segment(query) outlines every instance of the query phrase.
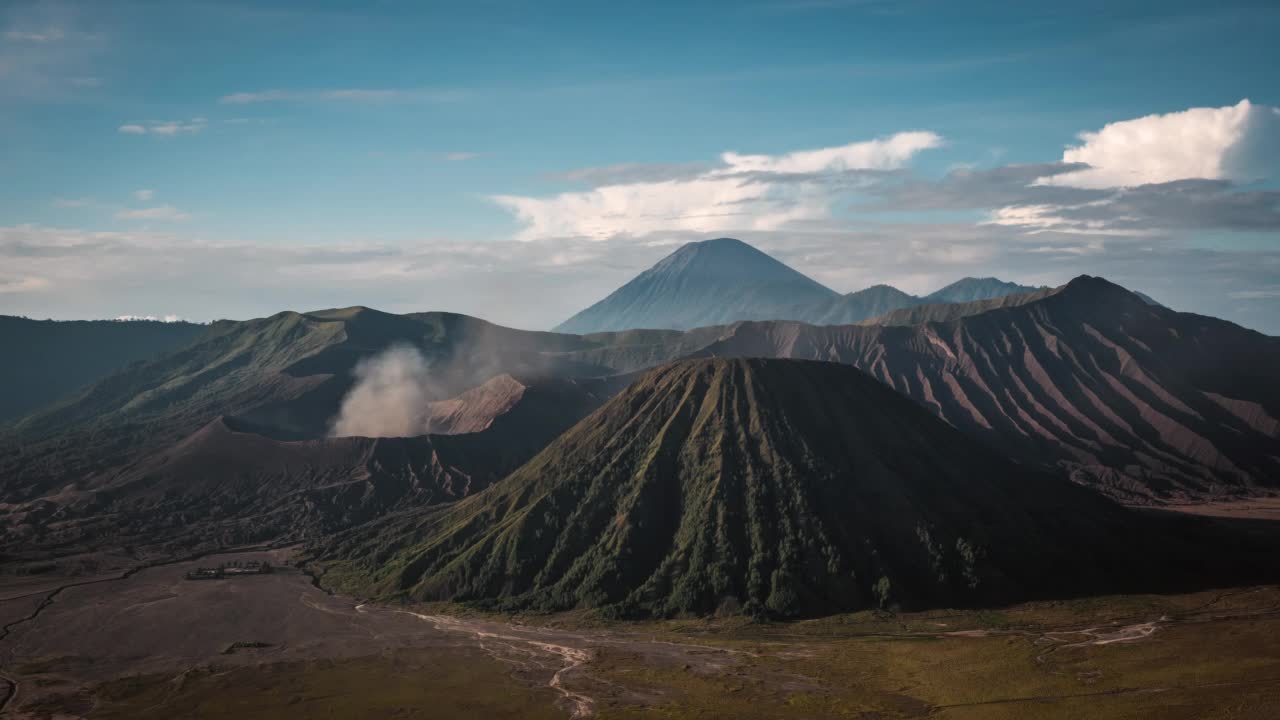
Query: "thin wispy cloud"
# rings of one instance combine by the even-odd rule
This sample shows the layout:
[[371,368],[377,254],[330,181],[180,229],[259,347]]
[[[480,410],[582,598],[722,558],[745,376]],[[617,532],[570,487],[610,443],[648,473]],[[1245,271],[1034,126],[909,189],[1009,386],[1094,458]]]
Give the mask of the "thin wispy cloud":
[[154,196],[154,190],[148,189],[141,189],[134,191],[133,195],[136,200],[143,201],[150,201]]
[[56,207],[61,208],[72,209],[94,207],[99,207],[102,205],[91,198],[55,198],[52,204]]
[[194,118],[186,121],[169,121],[144,123],[127,123],[118,127],[117,131],[122,134],[141,135],[152,135],[168,137],[187,134],[196,134],[204,131],[209,126],[206,118]]
[[183,222],[191,219],[191,215],[170,205],[164,205],[155,207],[121,210],[113,214],[116,220],[149,220],[171,222]]
[[96,65],[109,47],[108,39],[98,31],[90,31],[84,21],[84,8],[71,4],[52,0],[38,3],[0,3],[0,103],[63,101],[74,97],[91,87],[85,80],[101,81],[95,76]]
[[461,90],[441,89],[388,89],[347,88],[343,89],[311,90],[282,90],[278,89],[261,91],[232,93],[218,98],[220,104],[240,105],[270,103],[326,102],[379,103],[414,101],[437,102],[450,102],[460,99],[464,94]]
[[64,31],[60,28],[54,27],[41,30],[9,30],[4,32],[3,36],[7,41],[21,43],[46,43],[57,42],[61,40],[66,36]]
[[475,159],[481,156],[480,153],[460,151],[458,152],[449,152],[444,155],[444,159],[451,162],[461,162]]

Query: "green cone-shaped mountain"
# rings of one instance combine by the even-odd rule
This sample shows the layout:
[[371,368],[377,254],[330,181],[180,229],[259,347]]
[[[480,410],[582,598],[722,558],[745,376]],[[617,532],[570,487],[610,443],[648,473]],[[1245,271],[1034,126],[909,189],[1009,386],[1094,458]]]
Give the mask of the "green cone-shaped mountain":
[[904,397],[852,367],[825,362],[751,359],[676,362],[651,371],[499,484],[441,512],[393,520],[339,539],[317,553],[344,589],[387,598],[470,601],[503,608],[561,609],[596,606],[629,615],[667,615],[738,607],[782,615],[809,614],[899,604],[910,607],[992,601],[1110,589],[1141,581],[1143,548],[1154,544],[1149,521],[1066,481],[1026,470],[978,446]]

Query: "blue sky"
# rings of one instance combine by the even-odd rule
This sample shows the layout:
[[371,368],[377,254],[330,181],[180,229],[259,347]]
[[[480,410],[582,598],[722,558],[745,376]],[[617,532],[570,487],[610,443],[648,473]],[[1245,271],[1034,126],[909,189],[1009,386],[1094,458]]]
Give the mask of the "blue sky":
[[0,15],[0,312],[59,317],[174,314],[201,320],[360,303],[395,311],[449,308],[524,327],[547,327],[596,299],[685,240],[729,234],[745,238],[842,292],[884,281],[920,293],[970,273],[1052,285],[1083,272],[1110,277],[1169,303],[1280,334],[1280,222],[1277,209],[1280,8],[1273,3],[958,3],[813,0],[720,3],[386,2],[2,2]]

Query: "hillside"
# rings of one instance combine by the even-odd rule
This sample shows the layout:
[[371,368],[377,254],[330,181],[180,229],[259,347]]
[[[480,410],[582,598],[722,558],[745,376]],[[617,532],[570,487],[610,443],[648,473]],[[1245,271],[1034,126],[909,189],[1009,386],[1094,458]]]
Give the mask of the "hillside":
[[346,528],[398,508],[418,507],[461,498],[494,482],[532,455],[533,451],[493,433],[450,437],[428,436],[413,438],[331,438],[285,442],[258,434],[231,418],[219,418],[175,445],[146,458],[102,482],[90,492],[67,489],[52,497],[7,508],[3,533],[8,562],[48,558],[50,549],[57,555],[107,544],[164,553],[257,542],[295,540]]
[[887,285],[878,285],[797,309],[787,317],[773,319],[793,319],[816,325],[837,325],[857,323],[881,316],[901,308],[907,308],[922,303],[921,299]]
[[241,427],[277,440],[307,441],[325,438],[356,380],[354,369],[392,346],[412,346],[427,366],[415,391],[428,424],[403,435],[504,430],[527,458],[634,378],[632,373],[686,357],[778,357],[837,361],[858,367],[975,439],[1030,466],[1070,473],[1074,480],[1128,503],[1173,503],[1280,493],[1280,376],[1280,341],[1219,320],[1149,305],[1134,294],[1098,278],[1081,277],[1061,288],[994,300],[903,308],[864,325],[816,326],[795,322],[745,322],[689,330],[632,330],[579,336],[513,330],[457,314],[427,313],[397,316],[362,308],[275,315],[251,321],[217,323],[182,350],[131,366],[64,403],[32,416],[0,439],[0,501],[7,503],[6,515],[32,503],[51,502],[49,513],[65,505],[66,493],[90,493],[115,481],[125,469],[163,452],[220,417],[231,416]]
[[1003,281],[993,277],[978,278],[966,277],[921,298],[923,304],[952,303],[966,303],[981,300],[1000,298],[1005,296],[1029,293],[1044,289]]
[[789,316],[788,309],[836,298],[836,293],[747,244],[731,238],[711,240],[686,244],[605,298],[570,318],[555,329],[559,332],[580,334],[632,329],[685,329],[723,324],[746,319],[772,319]]
[[[888,606],[917,607],[1005,602],[1013,599],[1161,585],[1167,559],[1185,548],[1157,522],[1123,509],[1072,483],[1013,465],[853,367],[832,363],[757,359],[685,361],[654,369],[490,490],[436,513],[377,524],[320,545],[316,553],[339,589],[383,598],[465,601],[506,610],[592,607],[623,615],[660,616],[725,610],[791,616]],[[1200,559],[1182,554],[1177,561],[1199,569]]]
[[1031,292],[1005,295],[997,297],[970,301],[937,303],[920,303],[895,309],[863,321],[862,324],[875,325],[916,325],[932,322],[945,322],[1002,308],[1023,305],[1041,300],[1057,292],[1060,288],[1046,288]]
[[696,354],[714,357],[783,357],[830,360],[857,366],[970,435],[1026,462],[1065,468],[1078,481],[1130,502],[1177,501],[1280,492],[1280,340],[1223,321],[1150,305],[1135,295],[1102,279],[1083,276],[1035,301],[995,309],[946,322],[894,327],[881,325],[817,327],[796,323],[740,323]]
[[475,318],[447,313],[393,315],[363,308],[304,313],[287,312],[251,321],[213,323],[197,341],[176,352],[131,366],[100,381],[74,399],[28,417],[2,438],[8,446],[0,455],[0,497],[10,501],[34,498],[73,479],[82,486],[92,485],[114,469],[170,445],[221,416],[236,416],[270,434],[297,439],[323,437],[354,379],[353,371],[361,361],[400,343],[417,349],[430,367],[430,394],[444,400],[507,371],[534,376],[554,375],[583,376],[611,374],[607,368],[581,367],[576,360],[559,358],[555,354],[594,346],[578,337],[507,329]]
[[0,346],[0,424],[16,420],[47,405],[67,398],[88,385],[135,362],[147,360],[176,349],[198,337],[207,328],[202,325],[183,322],[133,321],[43,321],[0,315],[0,336],[5,340]]

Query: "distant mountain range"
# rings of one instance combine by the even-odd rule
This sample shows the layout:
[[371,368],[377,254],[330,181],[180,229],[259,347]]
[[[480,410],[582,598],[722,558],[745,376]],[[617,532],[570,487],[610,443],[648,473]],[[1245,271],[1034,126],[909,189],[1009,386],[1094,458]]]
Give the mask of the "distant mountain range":
[[686,244],[614,292],[555,328],[559,332],[582,334],[632,329],[684,329],[749,320],[796,320],[820,326],[857,323],[911,306],[944,303],[963,303],[1031,292],[1039,289],[988,278],[965,278],[924,297],[914,296],[887,285],[878,285],[842,296],[745,243],[730,237]]
[[[1056,593],[1023,557],[991,555],[990,596],[955,585],[962,528],[998,512],[990,497],[1010,498],[1008,538],[1047,521],[994,474],[1034,484],[1049,474],[1129,504],[1200,502],[1280,493],[1280,340],[1213,318],[1172,311],[1100,278],[1082,276],[1061,287],[1018,293],[996,280],[965,281],[946,290],[952,298],[1004,292],[996,298],[940,303],[877,286],[860,294],[874,318],[835,326],[788,320],[746,320],[689,329],[633,329],[580,334],[522,331],[451,313],[392,314],[356,307],[212,323],[112,372],[86,361],[87,372],[108,374],[0,430],[0,538],[11,562],[72,555],[105,545],[128,546],[142,559],[248,542],[312,541],[351,531],[353,541],[329,548],[350,576],[390,594],[392,584],[415,597],[462,597],[514,607],[573,607],[603,603],[622,613],[702,612],[730,599],[780,614],[824,611],[820,593],[848,590],[851,608],[877,604],[879,577],[887,578],[894,602],[932,604]],[[820,513],[789,538],[803,552],[838,552],[857,581],[822,576],[758,556],[764,581],[727,564],[713,576],[661,564],[707,557],[699,539],[654,523],[665,517],[699,529],[722,521],[736,534],[801,522],[784,507],[758,521],[741,519],[745,477],[751,475],[797,501],[857,515],[844,499],[793,481],[791,473],[846,474],[866,468],[836,451],[840,443],[882,451],[857,493],[896,486],[910,496],[858,495],[874,515],[907,496],[918,513],[866,524],[889,545],[914,548],[888,564],[816,529],[835,521]],[[634,514],[631,531],[681,550],[645,572],[591,585],[626,563],[620,534],[602,545],[587,538],[611,500],[599,507],[597,476],[637,494],[652,491],[629,471],[652,467],[673,473],[688,501],[712,504]],[[382,415],[392,401],[414,419],[393,431],[336,430],[372,366],[393,350],[417,359],[367,411]],[[526,581],[495,593],[488,582],[530,535],[565,543],[563,561],[539,555]],[[501,528],[493,498],[514,501],[517,484],[571,512]],[[974,492],[930,483],[909,460],[915,456],[973,471]],[[924,564],[910,539],[919,527],[942,543],[937,567]],[[871,417],[894,427],[932,428],[904,447],[871,426]],[[460,534],[436,535],[435,517],[461,519],[464,505],[479,523]],[[361,536],[354,528],[386,518],[406,535],[393,549],[384,530]],[[838,362],[810,372],[811,363],[720,363],[747,357]],[[702,420],[661,426],[660,416],[697,406]],[[955,497],[955,518],[931,506],[930,487]],[[815,291],[828,314],[849,297]],[[420,544],[431,539],[468,553],[467,559]],[[1066,582],[1081,588],[1112,587],[1071,574]],[[1055,542],[1089,545],[1071,526]],[[606,594],[567,592],[578,579]],[[1080,517],[1120,517],[1081,504]],[[825,435],[801,406],[838,430]],[[392,555],[414,565],[376,569]],[[592,558],[591,566],[573,570],[570,555]],[[756,557],[735,539],[734,557]],[[764,273],[775,261],[751,255]]]
[[[595,608],[615,616],[668,616],[719,611],[788,617],[881,607],[950,607],[1161,586],[1214,577],[1224,569],[1214,556],[1175,533],[1165,519],[1127,511],[1063,479],[1014,465],[855,368],[833,363],[787,360],[719,359],[677,362],[651,371],[491,490],[436,512],[391,519],[318,544],[317,557],[338,588],[387,600],[453,600],[505,611]],[[1242,557],[1225,561],[1239,572]]]

